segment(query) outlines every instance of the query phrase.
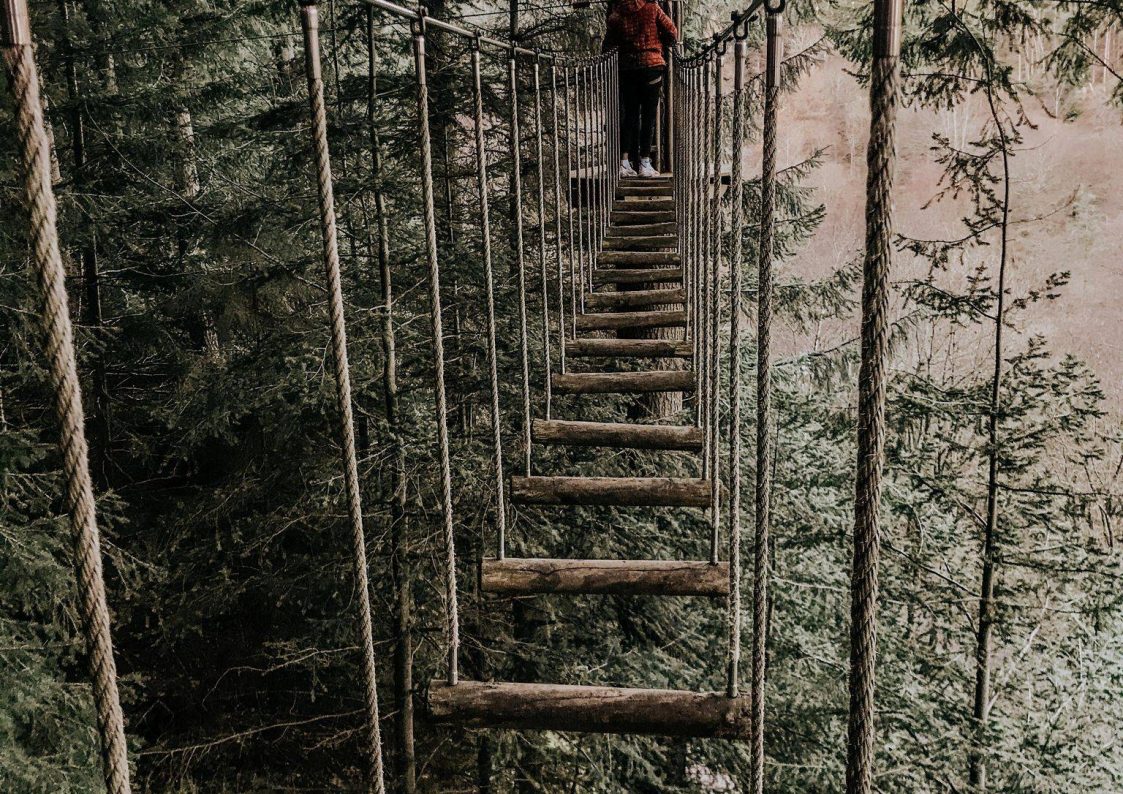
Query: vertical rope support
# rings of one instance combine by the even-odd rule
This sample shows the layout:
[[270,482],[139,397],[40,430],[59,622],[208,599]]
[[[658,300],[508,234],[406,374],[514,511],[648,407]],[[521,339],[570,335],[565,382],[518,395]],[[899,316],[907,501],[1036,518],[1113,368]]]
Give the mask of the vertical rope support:
[[874,42],[870,92],[871,124],[867,158],[866,246],[863,271],[862,323],[858,405],[858,449],[855,506],[854,551],[851,585],[850,694],[846,788],[848,794],[868,794],[872,791],[875,744],[875,703],[876,631],[880,542],[879,527],[886,390],[886,362],[888,354],[888,290],[891,265],[892,193],[895,158],[895,124],[899,83],[899,62],[903,0],[877,0],[875,5]]
[[730,698],[739,695],[739,677],[741,646],[741,563],[740,556],[741,534],[741,381],[742,271],[743,197],[742,160],[744,144],[744,64],[746,43],[739,34],[734,46],[734,79],[732,127],[731,213],[730,298],[729,401],[730,405],[729,450],[730,463],[729,482],[729,571],[730,583],[728,613],[728,628],[729,660],[727,674],[727,693]]
[[444,363],[443,326],[440,290],[440,275],[436,236],[428,89],[426,74],[426,27],[424,15],[413,26],[413,45],[417,86],[417,105],[421,155],[421,175],[430,304],[431,331],[434,347],[437,434],[440,458],[445,562],[445,587],[447,622],[447,680],[450,685],[458,684],[459,619],[456,574],[456,559],[452,505],[451,480]]
[[547,267],[546,232],[545,174],[540,66],[540,57],[536,53],[533,65],[534,115],[536,150],[538,253],[541,286],[545,408],[546,419],[550,419],[552,414],[552,389],[551,385],[552,355],[549,324],[549,291]]
[[772,419],[770,338],[773,282],[772,266],[775,222],[775,187],[777,128],[777,108],[783,52],[781,35],[783,2],[778,9],[768,8],[766,19],[766,61],[762,153],[761,208],[758,260],[756,463],[751,713],[750,730],[750,794],[762,794],[764,759],[764,698],[767,626],[768,579],[768,551],[770,530],[772,453],[771,440]]
[[492,257],[486,149],[484,135],[484,123],[479,40],[478,36],[472,43],[471,62],[474,96],[474,130],[478,197],[480,204],[481,252],[485,268],[489,374],[490,378],[492,438],[497,499],[496,529],[497,535],[497,559],[504,559],[506,534],[506,502],[498,376],[497,341],[493,256]]
[[712,95],[710,88],[711,63],[709,58],[700,67],[703,99],[702,106],[702,128],[700,137],[701,181],[699,187],[697,233],[699,244],[699,264],[695,276],[697,284],[698,302],[696,314],[699,324],[699,331],[695,346],[695,369],[699,379],[697,421],[703,432],[703,453],[702,468],[704,477],[709,475],[711,458],[709,450],[710,440],[708,428],[708,371],[706,365],[709,340],[708,309],[710,298],[710,282],[707,276],[710,257],[712,236],[710,232],[712,217],[706,205],[713,176],[710,141],[712,137],[713,120],[711,111]]
[[510,99],[510,144],[512,160],[512,209],[515,222],[513,253],[518,276],[520,339],[520,350],[522,370],[521,379],[523,404],[522,429],[522,440],[525,476],[531,476],[531,405],[529,371],[529,355],[527,293],[523,225],[521,155],[518,95],[517,54],[512,47],[509,57],[508,70]]
[[60,436],[60,442],[66,486],[66,501],[72,538],[82,631],[87,651],[106,789],[111,794],[129,794],[131,787],[127,748],[117,681],[92,482],[89,467],[83,408],[57,228],[57,211],[52,186],[51,148],[44,120],[26,0],[5,0],[0,11],[0,33],[7,80],[16,105],[15,121],[24,177],[24,192],[30,218],[30,240],[38,289],[40,319]]
[[720,50],[714,60],[714,126],[713,149],[714,173],[712,213],[713,221],[713,237],[711,265],[709,277],[711,302],[709,308],[709,360],[705,366],[709,372],[708,379],[710,453],[711,457],[710,472],[711,496],[710,512],[711,526],[711,562],[717,563],[720,525],[720,462],[719,445],[720,399],[720,324],[722,237],[721,180],[721,148],[723,132],[723,89],[724,57]]
[[[581,214],[583,210],[587,210],[586,173],[587,165],[585,155],[582,149],[583,134],[582,127],[582,78],[583,68],[574,68],[574,96],[573,119],[574,150],[577,167],[575,192],[576,196],[576,210],[579,281],[577,289],[580,312],[584,312],[585,304],[587,253],[585,242],[585,223]],[[576,336],[576,320],[573,332]]]
[[566,196],[568,235],[568,263],[569,267],[571,318],[571,335],[576,340],[578,305],[577,295],[578,287],[577,264],[578,252],[575,247],[574,216],[577,210],[574,200],[574,189],[571,175],[574,169],[575,155],[573,144],[573,133],[571,103],[571,88],[570,79],[572,68],[563,66],[564,76],[564,92],[566,159]]
[[566,322],[564,292],[564,267],[562,218],[560,149],[561,145],[561,135],[559,123],[559,99],[557,73],[558,67],[555,60],[550,66],[552,123],[551,131],[552,143],[554,203],[554,233],[558,312],[559,371],[564,375],[566,371],[566,340],[565,336]]
[[335,377],[337,407],[340,415],[341,451],[352,543],[353,563],[359,613],[358,619],[368,726],[368,752],[370,757],[369,790],[381,794],[385,791],[377,694],[377,680],[361,495],[358,473],[344,310],[337,239],[336,221],[319,46],[318,13],[314,0],[303,0],[301,13],[314,159],[316,167],[323,254],[328,293],[331,340]]

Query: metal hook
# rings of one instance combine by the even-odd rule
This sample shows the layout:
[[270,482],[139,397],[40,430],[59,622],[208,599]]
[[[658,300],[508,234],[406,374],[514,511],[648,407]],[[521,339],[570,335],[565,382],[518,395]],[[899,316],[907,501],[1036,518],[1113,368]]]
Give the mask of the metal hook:
[[785,10],[786,4],[786,0],[777,0],[775,5],[770,4],[769,0],[764,0],[764,9],[769,14],[780,14]]

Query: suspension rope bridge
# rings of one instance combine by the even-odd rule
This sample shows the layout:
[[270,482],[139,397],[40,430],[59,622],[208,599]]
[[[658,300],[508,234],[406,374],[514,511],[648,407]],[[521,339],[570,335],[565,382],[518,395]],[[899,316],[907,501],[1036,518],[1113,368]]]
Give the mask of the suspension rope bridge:
[[[440,463],[446,674],[428,685],[426,706],[433,721],[471,727],[749,739],[752,791],[763,791],[765,673],[771,448],[770,348],[778,102],[782,85],[782,4],[758,0],[694,54],[677,45],[670,55],[664,154],[672,173],[656,178],[621,178],[617,54],[582,57],[527,49],[383,0],[363,0],[372,9],[408,23],[411,35],[434,378],[436,442]],[[486,309],[491,457],[496,501],[494,555],[478,560],[481,591],[503,596],[605,594],[724,599],[727,626],[724,692],[467,680],[461,677],[456,537],[446,385],[441,270],[434,189],[426,43],[433,30],[468,41],[473,160]],[[74,351],[56,225],[47,142],[25,0],[4,0],[3,56],[14,98],[42,320],[60,430],[78,583],[108,791],[118,794],[131,790],[124,729],[117,686]],[[883,430],[894,123],[901,21],[901,0],[876,1],[862,349],[851,646],[851,700],[847,792],[872,791],[878,530]],[[345,492],[348,506],[366,712],[370,791],[385,792],[373,631],[330,156],[320,61],[318,13],[314,0],[302,1],[301,16]],[[707,560],[521,558],[508,556],[508,512],[513,505],[701,509],[709,527]],[[755,508],[750,692],[741,683],[742,354],[746,331],[742,275],[746,131],[746,67],[749,27],[762,11],[766,22],[761,187],[758,249]],[[685,453],[694,461],[697,477],[564,475],[536,471],[535,447],[592,447]],[[509,133],[517,306],[504,307],[496,299],[490,211],[492,170],[486,146],[487,131],[505,124]],[[689,402],[677,424],[559,419],[565,395],[672,396],[671,407]],[[508,476],[498,366],[498,314],[510,307],[518,316],[520,450],[517,473]],[[486,56],[506,65],[506,117],[485,112],[482,62]],[[523,196],[523,102],[530,102],[532,201]],[[524,201],[535,219],[533,261],[527,256]],[[532,394],[532,370],[541,366],[543,394]],[[722,472],[722,439],[728,440],[728,471]],[[722,416],[722,384],[727,384],[728,416]],[[542,329],[532,352],[531,323]]]

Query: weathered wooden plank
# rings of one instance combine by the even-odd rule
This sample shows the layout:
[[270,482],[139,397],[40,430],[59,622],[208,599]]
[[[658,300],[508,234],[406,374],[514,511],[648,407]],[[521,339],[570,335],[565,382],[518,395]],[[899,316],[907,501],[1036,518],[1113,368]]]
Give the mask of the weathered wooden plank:
[[618,184],[625,187],[650,185],[673,184],[673,176],[669,173],[661,173],[657,176],[653,177],[621,177]]
[[729,563],[712,563],[708,561],[547,559],[506,558],[483,560],[481,580],[482,591],[509,595],[556,594],[601,594],[726,597],[729,592]]
[[675,213],[671,211],[664,211],[654,209],[614,208],[611,217],[611,223],[621,225],[670,223],[675,221]]
[[666,283],[681,283],[683,272],[681,268],[646,268],[644,269],[610,269],[593,271],[593,281],[595,285],[612,284],[643,284]]
[[686,299],[685,289],[680,288],[671,289],[635,290],[624,292],[612,292],[590,293],[585,296],[585,305],[587,309],[626,309],[677,304],[684,304]]
[[633,372],[602,372],[554,374],[551,381],[554,391],[559,394],[643,393],[689,391],[693,390],[695,384],[693,372],[686,370],[656,370]]
[[644,425],[621,423],[535,419],[532,423],[532,433],[536,442],[546,444],[581,446],[600,446],[618,448],[700,451],[702,444],[702,433],[700,428],[690,425]]
[[677,230],[677,223],[671,222],[629,225],[611,225],[606,239],[633,236],[658,236],[675,235]]
[[672,250],[677,247],[677,236],[672,234],[664,235],[646,235],[605,236],[603,243],[603,251],[647,251]]
[[545,476],[514,476],[510,478],[512,501],[523,504],[552,505],[655,506],[706,507],[710,504],[710,484],[708,480],[691,478],[590,477]]
[[685,310],[671,310],[667,311],[646,311],[601,313],[593,314],[579,314],[576,318],[576,327],[578,331],[638,329],[685,326],[686,319]]
[[654,184],[621,184],[617,187],[616,198],[622,198],[631,196],[644,197],[669,197],[673,195],[673,184],[668,181],[661,181],[660,183]]
[[745,739],[748,735],[751,705],[748,696],[731,698],[723,693],[574,685],[464,681],[451,685],[442,680],[430,681],[427,703],[429,717],[436,722],[454,723],[464,727],[658,735],[705,738]]
[[675,207],[673,198],[665,198],[657,197],[655,198],[631,198],[617,199],[613,206],[613,213],[620,211],[665,211],[673,213]]
[[572,340],[566,343],[566,355],[575,357],[596,358],[600,357],[669,358],[686,358],[693,354],[692,343],[685,341],[654,339],[607,339],[593,338]]
[[601,266],[607,265],[629,267],[651,267],[667,265],[678,265],[682,262],[678,251],[642,251],[602,250],[597,256],[597,264]]

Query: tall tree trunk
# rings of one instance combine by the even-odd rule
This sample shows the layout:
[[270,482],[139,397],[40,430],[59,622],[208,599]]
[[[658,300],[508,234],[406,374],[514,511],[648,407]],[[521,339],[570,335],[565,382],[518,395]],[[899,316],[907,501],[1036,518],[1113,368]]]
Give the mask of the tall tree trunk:
[[[189,202],[193,202],[201,192],[201,186],[199,178],[192,113],[184,104],[176,108],[174,124],[179,150],[176,175],[179,191]],[[221,354],[221,349],[214,316],[208,309],[202,309],[198,319],[202,327],[203,347],[205,355],[212,360],[219,358]],[[185,229],[176,226],[178,253],[181,260],[185,258],[189,252],[189,240]]]
[[414,738],[410,576],[407,552],[408,520],[407,516],[406,463],[398,398],[396,340],[393,319],[393,294],[390,261],[388,221],[382,185],[381,145],[376,116],[377,74],[374,53],[374,10],[367,8],[368,82],[367,120],[370,137],[374,199],[378,234],[378,255],[382,304],[383,387],[388,431],[392,447],[391,498],[391,576],[396,605],[396,619],[394,623],[394,694],[397,720],[396,777],[404,794],[415,794],[417,789]]
[[1010,196],[1009,143],[995,100],[989,54],[982,52],[987,65],[987,82],[986,93],[990,112],[1001,142],[1003,193],[1001,210],[1000,237],[996,306],[994,320],[994,347],[987,430],[988,438],[988,470],[986,512],[982,551],[982,564],[976,649],[976,677],[973,703],[974,733],[972,750],[969,759],[969,783],[975,791],[983,791],[987,788],[986,745],[986,731],[990,713],[995,581],[997,575],[999,442],[998,420],[1001,407],[1001,387],[1003,371],[1003,338]]
[[[87,188],[87,162],[84,112],[73,47],[69,32],[70,10],[67,0],[58,0],[63,23],[62,46],[70,110],[71,146],[74,168],[75,192],[83,204]],[[110,442],[110,409],[104,355],[98,351],[93,365],[92,380],[92,401],[89,422],[92,471],[98,483],[103,485],[105,480]],[[102,326],[102,311],[100,289],[100,275],[97,256],[97,232],[89,206],[82,209],[82,242],[79,254],[83,288],[81,302],[81,323],[96,330]]]

